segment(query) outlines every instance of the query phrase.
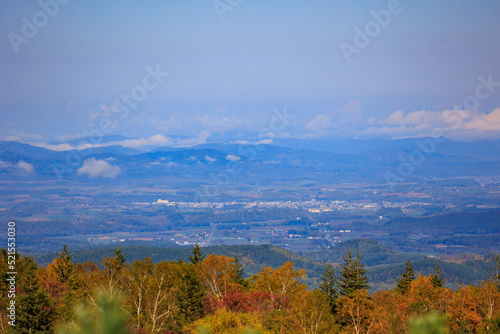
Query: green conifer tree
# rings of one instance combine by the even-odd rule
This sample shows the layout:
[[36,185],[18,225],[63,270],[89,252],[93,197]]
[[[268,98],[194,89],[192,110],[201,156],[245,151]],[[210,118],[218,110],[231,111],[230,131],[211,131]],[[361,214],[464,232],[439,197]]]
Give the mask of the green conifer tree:
[[72,254],[67,250],[67,245],[63,245],[63,247],[60,251],[56,260],[53,268],[58,280],[62,283],[70,283],[73,279],[74,274],[75,270],[74,269],[74,265],[72,261]]
[[53,306],[53,302],[47,294],[40,288],[38,280],[36,276],[37,265],[32,258],[24,257],[23,262],[24,271],[19,283],[20,291],[16,301],[17,308],[15,325],[14,329],[14,333],[25,334],[29,333],[38,334],[52,333],[51,328],[55,315]]
[[122,252],[120,246],[113,252],[114,256],[111,258],[107,255],[101,262],[105,270],[108,288],[108,293],[113,294],[117,292],[121,289],[123,282],[126,278],[124,276],[125,262],[125,258]]
[[330,308],[332,313],[336,315],[336,301],[338,297],[337,278],[337,274],[336,276],[335,270],[329,263],[326,268],[321,277],[321,280],[319,284],[319,289],[327,295],[329,299]]
[[245,287],[248,285],[248,282],[244,279],[243,274],[244,276],[244,269],[242,265],[239,261],[238,257],[235,257],[235,263],[234,261],[235,271],[236,273],[234,278],[234,282]]
[[353,272],[353,260],[351,250],[349,247],[348,252],[343,259],[344,263],[341,266],[340,270],[339,291],[342,296],[346,296],[350,295],[353,291],[352,292]]
[[404,295],[405,294],[409,291],[411,286],[411,282],[415,279],[415,273],[413,268],[409,260],[405,263],[405,269],[404,271],[398,279],[397,282],[396,291]]
[[368,289],[368,281],[366,277],[366,270],[361,260],[361,256],[359,250],[358,250],[354,259],[353,259],[351,250],[349,249],[347,254],[344,258],[344,263],[341,267],[340,272],[341,276],[339,282],[339,291],[341,295],[346,296],[351,296],[354,292],[365,289]]
[[436,288],[443,287],[445,284],[445,279],[444,279],[442,270],[439,268],[437,264],[436,263],[434,270],[434,274],[431,275],[431,282],[434,288]]
[[176,303],[179,310],[179,320],[184,325],[200,319],[204,313],[204,291],[196,275],[193,264],[185,263],[186,268],[178,289],[176,292]]
[[189,258],[192,264],[196,265],[198,263],[203,261],[205,257],[202,252],[201,249],[201,248],[197,242],[193,247],[192,251],[192,255],[189,255]]
[[68,250],[67,245],[64,244],[53,264],[53,270],[56,275],[57,280],[61,283],[68,286],[69,290],[64,291],[62,295],[57,302],[56,312],[59,320],[67,320],[73,317],[72,310],[75,304],[77,298],[77,294],[76,292],[79,287],[79,283],[78,279],[75,279],[75,266],[72,260],[72,255]]
[[122,252],[122,251],[121,247],[118,247],[114,252],[114,261],[116,265],[117,268],[119,268],[123,267],[125,260],[125,258]]

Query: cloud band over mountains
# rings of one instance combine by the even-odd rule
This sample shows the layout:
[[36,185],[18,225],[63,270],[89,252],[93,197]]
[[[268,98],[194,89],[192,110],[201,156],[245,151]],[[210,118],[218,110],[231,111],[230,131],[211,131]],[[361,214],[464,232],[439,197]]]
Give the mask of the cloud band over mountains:
[[[479,140],[493,140],[500,139],[500,108],[495,109],[488,113],[474,112],[467,110],[442,110],[438,111],[424,110],[406,112],[399,110],[393,112],[384,117],[377,117],[367,114],[363,109],[360,101],[354,100],[340,108],[315,115],[310,115],[294,111],[297,117],[282,133],[274,134],[274,138],[290,138],[347,139],[351,138],[364,139],[382,138],[387,139],[415,138],[428,137],[438,134],[454,140],[470,141]],[[49,144],[42,140],[43,136],[23,133],[3,138],[5,140],[15,140],[57,151],[78,150],[111,146],[115,145],[133,149],[146,150],[156,147],[170,147],[174,148],[189,147],[219,140],[224,140],[236,143],[255,143],[272,144],[272,138],[257,140],[257,134],[265,128],[263,117],[249,114],[246,120],[239,115],[233,115],[221,114],[225,124],[224,131],[220,127],[220,123],[216,121],[216,115],[212,115],[213,120],[209,123],[206,118],[198,120],[185,117],[193,132],[198,134],[192,137],[157,134],[152,136],[103,142],[99,140],[86,138],[82,136],[80,141],[53,143]],[[181,128],[184,120],[179,114],[170,125],[172,130]]]

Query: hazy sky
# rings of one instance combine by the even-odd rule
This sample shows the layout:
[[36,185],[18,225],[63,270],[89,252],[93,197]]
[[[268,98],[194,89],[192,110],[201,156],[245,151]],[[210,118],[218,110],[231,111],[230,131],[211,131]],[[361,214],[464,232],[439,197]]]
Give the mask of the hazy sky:
[[275,137],[364,138],[394,138],[427,136],[438,130],[451,138],[467,140],[500,137],[500,19],[500,1],[389,1],[275,0],[271,1],[239,0],[201,1],[197,0],[129,1],[26,0],[0,2],[0,138],[31,142],[68,139],[94,131],[106,130],[107,134],[120,134],[132,137],[164,140],[167,135],[194,136],[194,142],[222,139],[245,139],[268,127],[276,109],[295,116],[275,133]]

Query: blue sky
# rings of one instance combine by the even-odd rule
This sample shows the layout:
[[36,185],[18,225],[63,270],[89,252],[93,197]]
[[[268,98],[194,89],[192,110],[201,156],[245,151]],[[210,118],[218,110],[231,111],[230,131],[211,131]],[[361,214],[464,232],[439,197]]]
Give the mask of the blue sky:
[[[103,119],[111,122],[109,133],[138,138],[165,138],[172,134],[195,138],[193,143],[220,139],[231,140],[250,138],[268,125],[275,109],[285,109],[296,117],[276,136],[300,138],[397,138],[429,136],[437,129],[450,138],[464,140],[500,138],[500,26],[498,1],[401,1],[395,4],[391,1],[277,1],[223,0],[215,2],[227,10],[218,13],[213,1],[178,0],[166,1],[60,1],[56,10],[53,4],[56,0],[4,2],[0,3],[0,138],[30,142],[70,139],[101,128]],[[149,70],[159,69],[169,73],[124,115],[116,110],[126,104],[121,95],[140,92]],[[347,60],[340,46],[344,43],[356,47],[355,38],[358,30],[370,34],[369,41]],[[26,21],[40,25],[33,37],[22,35]],[[386,12],[397,7],[385,24],[377,22],[373,13]],[[459,122],[451,122],[453,109],[461,117]],[[50,8],[52,15],[43,14],[43,7]]]

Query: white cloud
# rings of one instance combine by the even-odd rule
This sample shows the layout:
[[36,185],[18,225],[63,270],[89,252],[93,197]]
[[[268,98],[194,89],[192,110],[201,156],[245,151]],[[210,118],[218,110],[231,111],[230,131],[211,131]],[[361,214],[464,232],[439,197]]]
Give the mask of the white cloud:
[[484,131],[491,130],[500,130],[500,107],[487,114],[479,114],[474,117],[469,121],[464,124],[464,129],[471,129]]
[[116,177],[121,171],[120,167],[111,165],[110,163],[104,160],[96,160],[95,158],[91,158],[84,161],[83,166],[78,169],[77,172],[78,175],[83,175],[87,174],[89,177],[93,178],[97,177],[112,178]]
[[206,143],[211,132],[204,131],[196,137],[190,138],[173,138],[158,134],[147,138],[129,139],[117,141],[112,141],[104,143],[93,144],[87,139],[83,138],[79,145],[75,146],[65,143],[54,145],[53,144],[37,143],[27,142],[31,145],[44,148],[55,151],[65,151],[74,149],[79,150],[117,145],[130,148],[140,149],[146,147],[157,147],[161,146],[176,147],[188,147]]
[[330,114],[321,114],[319,115],[318,115],[310,121],[306,123],[305,128],[313,132],[318,133],[323,133],[328,129],[337,124],[333,122],[333,116]]
[[257,145],[271,145],[275,142],[271,139],[266,139],[264,140],[258,141],[254,144]]
[[76,149],[75,147],[71,145],[66,143],[54,145],[54,144],[39,143],[27,142],[29,144],[38,147],[46,148],[46,149],[54,151],[66,151],[74,149]]
[[22,172],[26,173],[30,173],[34,172],[34,169],[33,165],[23,161],[19,161],[16,165],[17,168]]
[[238,156],[232,155],[227,155],[226,158],[226,160],[234,162],[240,161],[242,159]]
[[205,159],[206,161],[212,163],[210,162],[215,162],[218,160],[214,157],[211,157],[207,155],[205,155]]
[[[156,166],[169,167],[174,167],[178,166],[178,164],[174,162],[171,162],[163,163],[159,161],[154,161],[156,162],[152,162],[148,165],[152,166]],[[164,159],[159,159],[162,160]]]
[[8,168],[12,166],[13,165],[9,162],[1,161],[0,159],[0,168]]
[[233,144],[244,145],[249,145],[251,144],[250,141],[246,140],[237,140],[236,141],[232,141],[229,143]]
[[253,142],[246,140],[238,140],[229,142],[232,144],[245,145],[263,145],[261,144],[268,145],[272,145],[274,142],[274,140],[270,139],[265,139],[259,141]]
[[34,172],[34,168],[33,165],[24,161],[19,161],[17,164],[13,165],[12,163],[0,160],[0,168],[13,168],[13,167],[17,169],[21,172],[26,173],[30,173]]
[[46,139],[46,137],[41,135],[35,134],[30,134],[23,132],[25,131],[21,131],[19,132],[14,132],[10,135],[6,137],[2,138],[2,140],[9,141],[17,141],[21,142],[29,140],[34,141],[42,141]]
[[316,115],[314,118],[305,124],[305,128],[310,131],[317,134],[327,134],[336,129],[341,128],[345,130],[346,126],[353,128],[363,125],[364,113],[359,100],[351,100],[345,105],[339,108],[335,111],[331,110],[325,113]]
[[451,139],[463,140],[491,139],[500,138],[500,107],[489,113],[483,113],[473,112],[466,110],[453,110],[431,111],[424,110],[411,112],[406,114],[402,111],[396,111],[383,120],[370,120],[370,124],[376,125],[365,130],[363,133],[372,135],[377,134],[390,134],[393,138],[420,137],[431,136],[435,133],[441,133],[445,136]]
[[202,131],[197,137],[189,138],[185,138],[177,139],[176,144],[175,142],[175,147],[189,147],[197,145],[205,144],[207,142],[209,135],[210,137],[210,132],[206,131]]
[[132,139],[125,140],[121,141],[116,141],[101,145],[102,146],[116,145],[120,145],[124,147],[133,148],[140,148],[148,146],[173,146],[174,142],[172,139],[163,135],[158,134],[148,138]]
[[357,100],[350,100],[346,105],[342,107],[337,109],[340,121],[340,123],[346,124],[347,123],[359,123],[363,122],[364,116],[364,111],[361,107],[361,101]]
[[[365,120],[359,103],[353,102],[335,112],[330,111],[313,117],[309,122],[305,122],[305,129],[309,131],[304,138],[308,135],[312,136],[339,135],[345,138],[389,138],[393,139],[408,138],[415,138],[435,136],[444,136],[453,140],[463,140],[468,141],[486,139],[500,139],[500,107],[488,113],[472,112],[468,110],[419,110],[406,113],[400,110],[395,111],[388,116],[383,118],[373,116]],[[347,119],[343,113],[347,112],[351,113]]]
[[467,111],[451,111],[447,110],[441,111],[428,111],[426,110],[410,112],[411,113],[406,114],[402,111],[398,110],[391,114],[386,119],[379,122],[379,124],[398,125],[415,125],[428,124],[434,126],[446,127],[450,127],[450,124],[454,117],[453,115],[460,115],[461,119],[468,118],[471,114]]
[[283,133],[279,133],[275,134],[274,138],[279,138],[284,139],[289,138],[293,138],[293,135],[287,132],[281,132]]

